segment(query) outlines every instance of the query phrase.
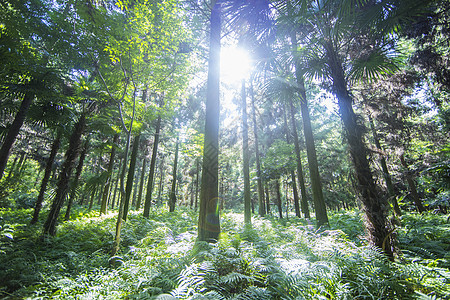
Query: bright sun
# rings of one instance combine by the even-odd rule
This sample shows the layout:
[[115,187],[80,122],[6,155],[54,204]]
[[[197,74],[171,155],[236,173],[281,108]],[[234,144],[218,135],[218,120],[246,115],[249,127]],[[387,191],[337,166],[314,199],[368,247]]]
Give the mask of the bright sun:
[[230,46],[228,47],[223,47],[221,50],[221,81],[227,84],[235,85],[239,84],[241,80],[247,78],[250,72],[251,68],[251,57],[245,49],[240,48],[236,46]]

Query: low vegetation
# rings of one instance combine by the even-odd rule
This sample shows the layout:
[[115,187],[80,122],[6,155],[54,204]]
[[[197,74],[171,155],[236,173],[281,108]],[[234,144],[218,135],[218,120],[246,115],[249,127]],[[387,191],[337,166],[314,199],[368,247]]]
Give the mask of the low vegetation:
[[55,237],[41,237],[42,224],[29,225],[31,209],[14,210],[2,209],[0,213],[0,295],[6,299],[236,299],[450,299],[450,225],[448,215],[406,213],[399,221],[403,225],[396,230],[400,250],[395,262],[391,262],[379,251],[368,247],[365,242],[361,212],[355,211],[342,211],[330,214],[330,228],[318,230],[308,221],[292,217],[288,219],[277,219],[270,216],[253,218],[253,229],[243,229],[243,215],[229,211],[222,214],[222,234],[218,244],[195,244],[197,214],[191,210],[181,209],[173,213],[163,212],[159,209],[151,211],[149,220],[132,211],[122,233],[121,252],[114,257],[110,256],[115,227],[115,214],[98,217],[98,211],[74,210],[70,221],[61,224]]

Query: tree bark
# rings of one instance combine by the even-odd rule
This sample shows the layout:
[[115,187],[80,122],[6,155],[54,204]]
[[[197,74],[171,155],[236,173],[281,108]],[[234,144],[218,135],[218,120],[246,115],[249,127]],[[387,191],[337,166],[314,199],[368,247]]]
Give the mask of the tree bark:
[[119,139],[119,135],[115,134],[113,138],[113,142],[110,155],[110,159],[108,165],[107,171],[108,173],[108,177],[107,179],[103,190],[102,199],[100,211],[100,215],[105,214],[106,214],[107,208],[107,203],[108,197],[110,193],[110,189],[112,178],[112,174],[114,163],[116,151],[117,144]]
[[76,173],[75,177],[70,188],[71,190],[69,197],[69,200],[64,219],[66,221],[68,221],[70,217],[70,213],[71,209],[74,199],[76,190],[78,186],[80,176],[83,168],[85,156],[86,156],[89,144],[89,140],[87,139],[84,144],[83,149],[80,155],[79,162],[77,166]]
[[131,194],[134,181],[135,170],[136,166],[137,155],[139,147],[139,145],[140,135],[137,135],[134,140],[132,152],[130,160],[129,170],[128,170],[126,186],[125,193],[124,203],[123,220],[126,221],[127,219],[130,203]]
[[149,217],[149,213],[152,199],[153,185],[155,169],[156,165],[156,161],[158,149],[160,133],[161,123],[161,116],[158,116],[158,118],[156,124],[156,129],[154,139],[152,154],[148,179],[147,184],[147,188],[144,206],[143,216],[147,218]]
[[[380,163],[382,168],[383,174],[383,176],[385,180],[388,193],[392,203],[394,212],[397,216],[401,216],[401,211],[399,206],[397,200],[393,184],[390,176],[385,157],[381,154],[380,155]],[[369,114],[369,120],[374,140],[376,146],[381,152],[382,150],[381,145],[379,139],[372,117]]]
[[69,182],[73,167],[79,151],[81,141],[81,137],[83,132],[85,128],[86,119],[83,113],[80,118],[74,127],[74,130],[70,138],[69,145],[68,149],[66,153],[66,158],[61,171],[57,188],[56,194],[51,207],[49,214],[45,223],[44,222],[43,235],[50,235],[54,236],[56,233],[56,226],[61,207],[62,207],[68,192],[69,188]]
[[116,196],[120,179],[120,175],[122,166],[122,162],[123,160],[122,158],[119,162],[119,163],[116,180],[115,181],[114,189],[113,198],[111,202],[111,209],[113,210],[115,206],[116,198]]
[[[296,179],[295,172],[291,170],[291,176],[293,184],[293,185],[294,207],[296,216],[300,218],[301,216],[300,212],[299,197],[296,183]],[[286,141],[289,145],[290,143],[290,137],[287,119],[287,114],[286,107],[284,104],[284,114],[283,112],[285,131],[286,137]]]
[[170,195],[169,200],[169,212],[174,212],[177,198],[176,195],[177,173],[178,160],[179,144],[179,137],[177,136],[176,142],[175,153],[172,177],[172,183]]
[[300,106],[303,124],[307,156],[313,196],[314,202],[315,213],[318,227],[329,223],[322,188],[321,180],[318,166],[317,157],[311,123],[303,78],[297,76],[297,82],[300,89],[300,95],[301,101]]
[[408,169],[408,166],[404,158],[404,157],[403,153],[400,157],[401,163],[402,165],[405,169],[405,176],[407,180],[409,188],[410,188],[410,193],[412,197],[418,212],[422,213],[426,211],[423,205],[416,188],[416,185],[412,176]]
[[251,225],[251,203],[250,186],[249,163],[248,134],[247,107],[246,94],[245,83],[245,79],[242,80],[241,95],[242,122],[243,140],[243,165],[244,187],[244,223],[247,225]]
[[30,224],[35,224],[38,220],[39,214],[41,209],[45,194],[52,170],[52,169],[56,156],[61,144],[61,136],[63,135],[59,131],[58,134],[52,145],[50,154],[46,164],[46,166],[43,179],[40,187],[40,191],[35,205],[33,217]]
[[159,206],[161,203],[161,195],[164,189],[164,184],[163,186],[165,176],[164,169],[164,157],[162,157],[159,169],[160,169],[160,177],[158,189],[157,205]]
[[139,186],[139,190],[137,199],[136,204],[136,210],[139,210],[141,205],[142,199],[143,189],[145,177],[146,169],[147,157],[144,157],[143,163],[142,165],[141,176]]
[[221,5],[218,0],[212,7],[210,21],[210,42],[208,68],[207,95],[206,102],[206,113],[204,143],[203,161],[198,224],[198,241],[214,242],[218,240],[220,232],[220,225],[218,201],[218,165],[219,143],[219,127],[220,105],[219,94],[220,72],[220,49],[221,27]]
[[5,170],[10,152],[11,149],[23,124],[30,106],[34,98],[34,93],[28,92],[24,94],[24,98],[21,103],[19,110],[16,115],[15,118],[9,128],[8,132],[5,137],[1,148],[0,149],[0,179],[2,178]]
[[295,150],[297,161],[297,173],[301,194],[301,207],[305,218],[308,219],[310,218],[310,214],[308,204],[305,184],[303,174],[303,169],[301,160],[300,149],[300,145],[297,130],[294,107],[291,99],[289,99],[290,112],[292,131]]
[[284,218],[283,217],[282,212],[282,202],[280,189],[280,185],[279,180],[280,180],[279,178],[275,180],[275,185],[277,200],[277,205],[280,219]]
[[344,131],[348,142],[350,154],[355,170],[357,182],[357,187],[361,197],[366,218],[366,229],[368,236],[369,242],[373,245],[383,250],[386,255],[391,258],[393,257],[393,251],[391,231],[390,232],[386,213],[387,207],[387,202],[378,191],[371,172],[368,157],[368,152],[363,140],[363,133],[362,126],[358,124],[357,117],[353,110],[353,98],[348,90],[343,68],[333,47],[330,43],[326,45],[326,50],[331,74],[333,81],[333,88],[338,100],[339,110],[344,127]]
[[252,119],[254,132],[255,144],[256,167],[257,171],[257,182],[258,198],[259,208],[258,212],[260,216],[264,216],[266,213],[265,203],[264,192],[263,184],[261,174],[261,168],[260,157],[259,146],[258,131],[256,119],[255,97],[254,96],[253,86],[250,82],[250,93],[252,108]]

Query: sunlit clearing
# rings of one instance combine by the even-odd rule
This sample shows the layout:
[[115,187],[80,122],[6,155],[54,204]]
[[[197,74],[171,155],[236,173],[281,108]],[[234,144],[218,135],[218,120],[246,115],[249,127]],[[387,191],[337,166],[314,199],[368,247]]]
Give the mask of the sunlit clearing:
[[249,54],[245,49],[234,46],[230,47],[223,47],[221,50],[221,81],[225,83],[225,84],[238,85],[242,79],[244,79],[249,75],[251,68],[252,63],[251,58]]

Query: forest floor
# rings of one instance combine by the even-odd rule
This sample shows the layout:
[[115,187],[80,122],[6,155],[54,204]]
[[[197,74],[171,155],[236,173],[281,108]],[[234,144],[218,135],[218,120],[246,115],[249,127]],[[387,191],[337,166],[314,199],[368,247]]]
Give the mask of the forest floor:
[[401,252],[394,262],[390,262],[378,251],[367,246],[364,237],[362,213],[355,211],[330,212],[330,229],[318,231],[309,222],[295,218],[279,219],[269,216],[263,218],[253,217],[253,229],[243,229],[243,214],[224,212],[221,217],[222,235],[217,245],[195,244],[197,214],[191,210],[180,208],[175,214],[153,209],[149,219],[143,218],[141,213],[131,212],[122,230],[121,252],[115,257],[110,256],[114,235],[117,212],[98,217],[98,211],[75,210],[69,222],[61,222],[56,237],[41,238],[42,222],[32,226],[28,225],[32,214],[31,209],[15,210],[0,209],[0,298],[9,299],[386,299],[450,299],[450,215],[406,213],[401,219],[401,226],[395,230]]

